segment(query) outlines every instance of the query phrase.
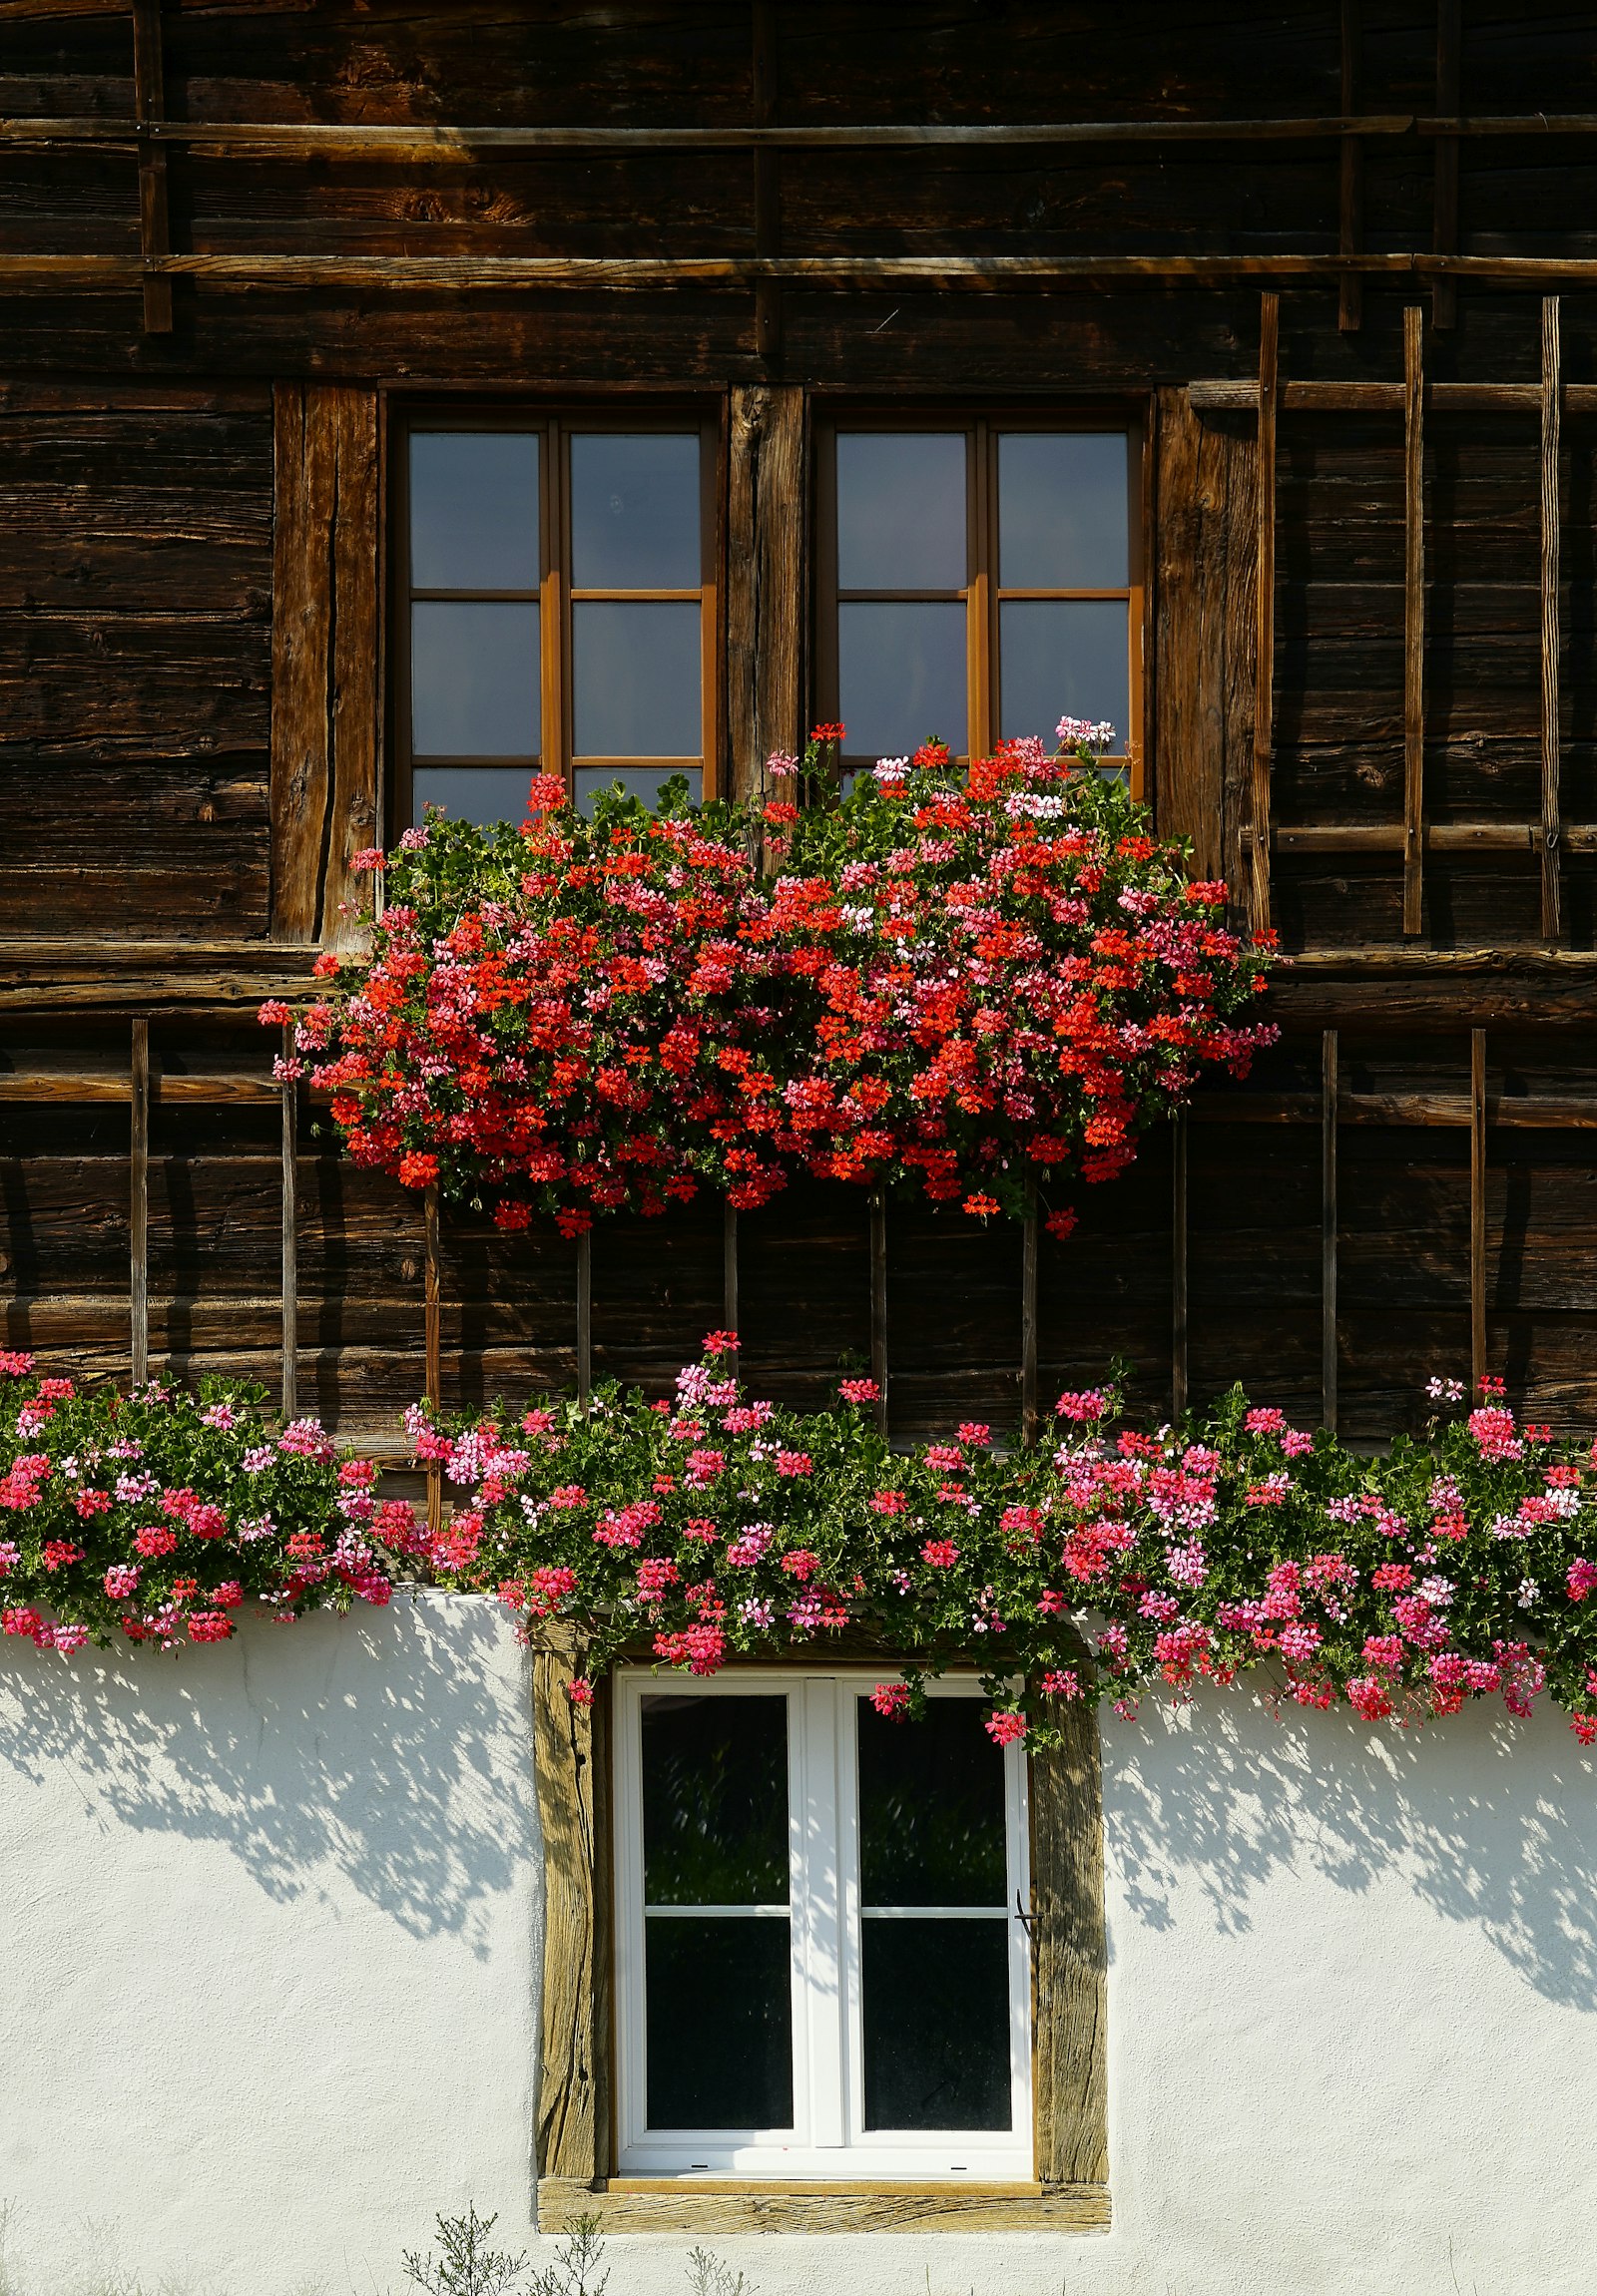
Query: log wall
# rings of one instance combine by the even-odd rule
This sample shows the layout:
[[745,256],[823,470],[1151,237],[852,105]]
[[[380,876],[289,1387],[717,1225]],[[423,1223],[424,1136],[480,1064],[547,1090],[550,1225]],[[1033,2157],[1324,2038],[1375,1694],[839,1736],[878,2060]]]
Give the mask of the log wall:
[[[0,1142],[7,1338],[65,1367],[124,1374],[143,1331],[152,1369],[284,1378],[284,1202],[298,1311],[287,1344],[298,1403],[380,1450],[427,1379],[423,1205],[339,1160],[309,1105],[283,1112],[254,1004],[302,983],[317,945],[348,930],[349,854],[383,826],[386,423],[412,394],[699,394],[726,438],[726,762],[745,788],[808,709],[808,422],[846,400],[1122,407],[1150,427],[1148,745],[1158,821],[1296,956],[1274,999],[1287,1036],[1247,1087],[1218,1090],[1113,1188],[1088,1191],[1070,1244],[1041,1240],[1029,1342],[1021,1231],[894,1204],[874,1254],[868,1205],[845,1190],[799,1189],[727,1233],[719,1207],[595,1233],[584,1285],[574,1245],[443,1220],[435,1273],[445,1401],[616,1376],[658,1388],[735,1299],[750,1377],[794,1401],[821,1397],[843,1365],[886,1360],[895,1435],[1017,1415],[1030,1366],[1042,1404],[1122,1356],[1150,1409],[1231,1383],[1371,1441],[1414,1419],[1425,1375],[1492,1368],[1561,1426],[1597,1418],[1597,1066],[1587,1043],[1597,947],[1597,252],[1583,222],[1597,150],[1597,10],[1538,16],[1467,0],[1455,86],[1435,5],[1150,6],[1134,43],[1107,9],[931,0],[908,40],[898,7],[690,0],[683,7],[170,0],[160,8],[32,0],[0,10]],[[146,1177],[138,1185],[135,1039],[146,1023],[150,1072]]]

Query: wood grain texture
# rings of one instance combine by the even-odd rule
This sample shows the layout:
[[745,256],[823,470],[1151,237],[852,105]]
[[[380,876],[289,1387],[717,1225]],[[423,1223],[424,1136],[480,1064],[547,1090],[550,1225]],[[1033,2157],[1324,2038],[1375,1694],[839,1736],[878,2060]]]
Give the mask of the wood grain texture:
[[[1345,256],[1361,251],[1363,243],[1363,142],[1358,135],[1348,132],[1341,137],[1338,159],[1338,250]],[[1355,114],[1362,61],[1362,0],[1340,0],[1340,94],[1343,116]],[[1354,274],[1344,275],[1338,291],[1338,325],[1342,332],[1357,332],[1362,320],[1362,280]]]
[[1486,1031],[1478,1029],[1471,1031],[1470,1048],[1469,1282],[1471,1398],[1478,1401],[1487,1363],[1486,1310],[1486,1242],[1487,1238],[1486,1157],[1487,1103],[1486,1098]]
[[885,1436],[890,1427],[887,1286],[887,1211],[883,1196],[878,1192],[871,1196],[869,1210],[869,1322],[871,1377],[877,1386],[875,1416],[878,1429]]
[[[1434,181],[1433,251],[1441,257],[1457,255],[1459,228],[1459,142],[1456,134],[1438,132],[1434,141]],[[1439,123],[1455,120],[1460,110],[1462,47],[1462,0],[1437,0],[1436,109]],[[1456,322],[1456,285],[1452,276],[1438,276],[1432,286],[1432,321],[1437,328],[1452,328]]]
[[1028,1183],[1026,1216],[1023,1225],[1021,1303],[1021,1379],[1020,1383],[1022,1440],[1028,1448],[1036,1445],[1039,1432],[1038,1389],[1038,1320],[1039,1220],[1036,1182]]
[[1066,1738],[1062,1746],[1035,1752],[1031,1764],[1034,1998],[1034,2110],[1037,2170],[1045,2185],[1106,2186],[1108,2179],[1107,2068],[1107,1948],[1104,1903],[1102,1794],[1098,1719],[1094,1710],[1078,1700],[1055,1707]]
[[1322,1423],[1334,1433],[1338,1423],[1338,1332],[1337,1307],[1338,1242],[1337,1161],[1339,1110],[1339,1034],[1330,1028],[1323,1033],[1322,1048]]
[[[1228,586],[1236,532],[1235,495],[1243,491],[1252,505],[1251,468],[1239,469],[1242,452],[1235,434],[1202,422],[1183,391],[1164,391],[1159,399],[1154,601],[1155,716],[1155,807],[1161,835],[1190,842],[1194,874],[1212,880],[1224,874],[1225,783],[1228,739],[1228,656],[1234,633],[1228,610]],[[1254,537],[1246,537],[1249,576],[1254,568]]]
[[545,1914],[536,2158],[538,2177],[568,2180],[579,2188],[608,2173],[611,2025],[604,1714],[603,1691],[592,1707],[574,1704],[568,1692],[582,1668],[582,1648],[573,1640],[565,1647],[541,1647],[533,1657],[536,1786],[543,1846]]
[[1255,933],[1270,930],[1272,913],[1270,853],[1272,756],[1274,740],[1274,684],[1277,408],[1279,329],[1279,295],[1272,291],[1261,296],[1258,432],[1255,702],[1253,754],[1252,855],[1250,878],[1250,918]]
[[1560,564],[1561,552],[1560,475],[1561,373],[1560,310],[1558,297],[1547,297],[1542,304],[1542,349],[1540,468],[1541,820],[1540,825],[1541,930],[1544,940],[1557,941],[1562,931],[1560,856]]
[[279,384],[274,394],[274,497],[271,755],[272,929],[275,937],[342,945],[356,932],[368,881],[353,876],[350,859],[378,837],[378,762],[381,741],[378,409],[375,393],[337,385]]
[[1424,710],[1424,495],[1422,308],[1409,304],[1403,312],[1404,387],[1404,603],[1403,627],[1404,828],[1402,926],[1405,936],[1418,936],[1423,924]]
[[[132,0],[133,14],[135,103],[140,132],[138,140],[140,247],[147,267],[171,252],[167,154],[159,137],[165,111],[162,0]],[[147,275],[142,286],[145,333],[171,333],[173,326],[173,291],[170,277]]]
[[797,752],[802,736],[802,636],[805,625],[805,394],[800,388],[765,384],[734,388],[730,396],[727,602],[728,715],[733,795],[768,794],[764,764],[773,751]]
[[1188,1114],[1184,1109],[1175,1120],[1173,1144],[1171,1269],[1171,1416],[1179,1419],[1189,1405],[1188,1176]]
[[542,2176],[536,2192],[539,2232],[559,2233],[584,2215],[597,2217],[605,2234],[732,2236],[748,2234],[1105,2231],[1111,2226],[1110,2194],[1104,2184],[987,2186],[855,2183],[779,2184],[613,2178],[596,2183]]
[[149,1021],[141,1017],[132,1022],[129,1094],[130,1106],[130,1364],[133,1383],[140,1386],[149,1378],[149,1171],[150,1046]]
[[[281,1350],[280,1402],[282,1419],[289,1423],[297,1417],[298,1304],[297,1199],[298,1131],[298,1085],[294,1079],[285,1076],[281,1083]],[[281,1044],[282,1060],[289,1064],[293,1055],[292,1025],[283,1025]]]

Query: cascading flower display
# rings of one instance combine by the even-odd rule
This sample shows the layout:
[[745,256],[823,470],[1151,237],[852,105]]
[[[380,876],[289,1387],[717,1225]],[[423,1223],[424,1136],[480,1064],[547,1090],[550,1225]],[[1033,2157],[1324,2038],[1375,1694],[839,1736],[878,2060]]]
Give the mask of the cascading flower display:
[[[578,1694],[627,1650],[701,1676],[740,1656],[825,1650],[847,1628],[903,1655],[907,1697],[885,1684],[885,1710],[914,1709],[929,1674],[974,1661],[994,1706],[989,1726],[1000,1739],[1055,1729],[1051,1701],[1109,1698],[1126,1714],[1147,1689],[1183,1697],[1200,1678],[1228,1684],[1257,1671],[1267,1696],[1321,1709],[1343,1703],[1365,1720],[1423,1721],[1490,1693],[1522,1716],[1547,1689],[1584,1743],[1597,1738],[1597,1448],[1556,1447],[1491,1394],[1420,1444],[1398,1437],[1386,1458],[1363,1458],[1233,1391],[1204,1419],[1147,1433],[1116,1428],[1111,1388],[1061,1396],[1054,1450],[1000,1453],[982,1424],[907,1455],[892,1452],[866,1416],[871,1383],[849,1380],[833,1410],[800,1417],[746,1396],[734,1373],[732,1334],[714,1334],[668,1403],[604,1389],[587,1408],[557,1399],[442,1430],[418,1409],[412,1435],[459,1497],[451,1523],[416,1548],[451,1585],[497,1594],[533,1632],[549,1618],[575,1625],[588,1650]],[[1437,1401],[1463,1397],[1434,1382]]]
[[[694,808],[679,785],[657,812],[610,794],[584,819],[552,776],[534,779],[527,823],[482,830],[431,814],[384,864],[386,904],[363,956],[318,959],[325,992],[299,1019],[289,1073],[308,1067],[356,1160],[481,1204],[509,1228],[549,1214],[570,1234],[619,1207],[654,1213],[710,1184],[742,1208],[764,1203],[798,1170],[874,1186],[913,1187],[977,1213],[1025,1211],[1040,1183],[1058,1233],[1069,1228],[1069,1186],[1113,1177],[1134,1159],[1138,1134],[1182,1105],[1207,1067],[1242,1074],[1274,1030],[1247,1018],[1271,956],[1224,929],[1224,886],[1188,882],[1177,849],[1154,841],[1142,810],[1092,762],[1109,729],[1064,721],[1060,753],[1015,740],[961,774],[939,743],[880,765],[837,798],[834,727],[818,728],[802,759],[773,758],[773,776],[799,779],[815,802]],[[275,1001],[261,1016],[277,1025],[291,1016]]]
[[229,1639],[250,1607],[289,1620],[315,1607],[386,1603],[392,1591],[373,1464],[363,1460],[342,1461],[316,1421],[307,1419],[273,1431],[261,1416],[259,1392],[206,1382],[198,1396],[151,1382],[128,1396],[108,1387],[83,1395],[69,1378],[34,1378],[31,1355],[0,1352],[0,1632],[67,1655],[120,1635],[164,1648]]

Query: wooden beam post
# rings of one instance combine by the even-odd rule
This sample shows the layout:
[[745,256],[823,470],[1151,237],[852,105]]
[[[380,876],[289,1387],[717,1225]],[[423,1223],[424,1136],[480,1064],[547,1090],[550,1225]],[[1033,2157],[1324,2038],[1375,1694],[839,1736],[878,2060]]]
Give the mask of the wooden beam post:
[[569,2178],[588,2186],[608,2173],[611,1959],[608,1912],[607,1699],[602,1686],[593,1704],[576,1704],[570,1694],[573,1681],[584,1672],[585,1652],[579,1639],[550,1635],[533,1659],[534,1769],[542,1839],[544,1916],[539,2086],[535,2133],[536,2170],[540,2178]]
[[[167,153],[161,142],[146,131],[162,122],[165,108],[161,0],[133,0],[134,83],[139,179],[141,260],[148,266],[171,252]],[[173,329],[173,297],[171,277],[149,268],[143,282],[143,324],[145,333],[170,333]]]
[[1422,931],[1424,696],[1423,396],[1422,307],[1410,304],[1403,312],[1404,368],[1404,492],[1405,514],[1404,596],[1404,828],[1403,933],[1415,937]]
[[870,1322],[871,1376],[877,1387],[875,1414],[878,1430],[885,1436],[888,1431],[888,1403],[886,1215],[884,1197],[879,1190],[871,1194],[869,1210]]
[[1256,665],[1252,823],[1251,922],[1256,933],[1269,929],[1271,922],[1271,775],[1272,771],[1276,489],[1275,473],[1278,390],[1279,294],[1273,289],[1262,294],[1258,428]]
[[[1363,147],[1361,137],[1344,131],[1339,146],[1338,250],[1349,257],[1363,251]],[[1343,118],[1351,118],[1357,114],[1362,42],[1361,0],[1340,0],[1340,98]],[[1342,332],[1358,331],[1362,317],[1362,277],[1353,272],[1344,272],[1339,284],[1338,325]]]
[[1333,1028],[1323,1032],[1322,1280],[1322,1418],[1325,1428],[1336,1432],[1338,1411],[1338,1353],[1337,1292],[1338,1261],[1337,1143],[1339,1093],[1338,1036]]
[[578,1401],[585,1407],[589,1401],[592,1383],[592,1230],[584,1230],[577,1236],[576,1271],[576,1340]]
[[[777,10],[773,0],[752,0],[753,32],[753,104],[755,125],[768,128],[776,124],[778,111],[778,73]],[[777,148],[762,145],[755,152],[755,250],[758,255],[775,257],[781,254],[781,159]],[[755,282],[756,347],[769,372],[780,366],[783,349],[782,285],[779,279],[763,278]]]
[[1544,939],[1555,943],[1561,935],[1560,841],[1560,663],[1559,604],[1561,532],[1560,505],[1561,348],[1559,298],[1545,297],[1542,306],[1541,433],[1540,441],[1541,589],[1541,931]]
[[1173,1153],[1172,1264],[1172,1416],[1178,1420],[1189,1406],[1189,1380],[1188,1229],[1189,1205],[1188,1163],[1189,1142],[1187,1111],[1183,1110],[1176,1116]]
[[1478,1400],[1481,1381],[1486,1372],[1486,1031],[1477,1028],[1471,1032],[1470,1164],[1470,1269],[1471,1395]]
[[1027,1209],[1023,1224],[1021,1306],[1021,1412],[1023,1445],[1034,1448],[1038,1439],[1038,1309],[1039,1231],[1037,1188],[1034,1180],[1027,1188]]
[[150,1081],[149,1020],[142,1017],[132,1021],[130,1084],[130,1352],[132,1385],[141,1386],[149,1380],[149,1319],[148,1180]]
[[[424,1331],[426,1395],[435,1413],[441,1412],[441,1218],[438,1182],[432,1181],[424,1190]],[[429,1461],[427,1473],[428,1528],[435,1534],[442,1529],[443,1490],[441,1469],[437,1461]]]
[[[297,1234],[296,1189],[298,1086],[296,1080],[285,1076],[281,1083],[281,1416],[285,1423],[297,1418]],[[292,1061],[294,1049],[292,1024],[285,1024],[282,1031],[282,1057],[285,1065]]]
[[1104,1902],[1101,1754],[1097,1712],[1080,1699],[1053,1707],[1064,1743],[1032,1754],[1030,1767],[1033,1849],[1034,2110],[1037,2175],[1045,2186],[1056,2183],[1104,2184],[1108,2181],[1107,2078],[1107,1938]]
[[[1434,140],[1434,207],[1433,251],[1439,255],[1457,255],[1459,231],[1459,141],[1455,135],[1438,135]],[[1438,0],[1437,33],[1436,105],[1438,116],[1452,120],[1459,116],[1461,83],[1461,0]],[[1450,329],[1456,322],[1456,285],[1452,276],[1435,277],[1432,287],[1432,325]]]
[[804,479],[804,393],[798,387],[756,385],[732,389],[729,413],[727,620],[729,745],[733,795],[775,795],[765,776],[766,759],[774,750],[797,752],[801,739],[805,502]]
[[729,1199],[724,1205],[723,1238],[723,1321],[725,1329],[737,1334],[740,1330],[738,1231],[738,1211]]

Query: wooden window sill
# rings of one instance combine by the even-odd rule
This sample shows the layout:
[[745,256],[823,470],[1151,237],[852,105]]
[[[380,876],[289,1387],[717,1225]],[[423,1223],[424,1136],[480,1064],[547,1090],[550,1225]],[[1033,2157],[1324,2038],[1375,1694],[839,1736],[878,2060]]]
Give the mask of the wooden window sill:
[[705,2235],[932,2231],[1105,2231],[1112,2221],[1108,2186],[1088,2183],[853,2181],[616,2177],[589,2181],[544,2176],[536,2187],[539,2230],[559,2233],[584,2213],[598,2218],[603,2232]]

